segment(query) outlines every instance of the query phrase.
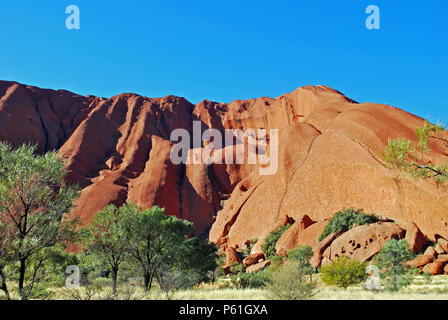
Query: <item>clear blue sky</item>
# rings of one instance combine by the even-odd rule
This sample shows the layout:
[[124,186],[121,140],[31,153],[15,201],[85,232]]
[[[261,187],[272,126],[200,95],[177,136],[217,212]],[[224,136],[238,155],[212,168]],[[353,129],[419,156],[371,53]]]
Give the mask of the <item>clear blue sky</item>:
[[[172,94],[187,97],[193,104],[205,99],[225,102],[262,96],[275,97],[307,84],[321,84],[330,86],[361,102],[388,103],[424,117],[441,118],[448,122],[448,31],[448,0],[338,0],[255,1],[249,0],[160,1],[26,0],[22,1],[3,1],[0,5],[0,78],[53,89],[65,89],[78,93],[109,97],[124,92],[132,92],[151,97],[157,97]],[[81,9],[81,30],[68,31],[65,27],[65,8],[73,3]],[[365,29],[366,7],[372,3],[381,9],[381,30],[369,30]]]

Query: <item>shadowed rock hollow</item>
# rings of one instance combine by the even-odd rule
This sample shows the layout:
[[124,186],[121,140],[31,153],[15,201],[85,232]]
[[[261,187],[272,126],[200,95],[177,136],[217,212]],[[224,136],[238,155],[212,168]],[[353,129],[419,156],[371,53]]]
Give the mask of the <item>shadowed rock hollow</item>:
[[[320,234],[309,230],[321,230],[325,220],[344,207],[362,208],[383,218],[397,220],[407,224],[415,224],[425,236],[432,240],[440,237],[448,238],[448,195],[446,187],[427,180],[415,180],[385,168],[381,153],[387,145],[388,138],[402,137],[417,142],[413,131],[423,124],[423,119],[391,106],[371,103],[359,104],[333,89],[323,86],[306,86],[274,99],[266,98],[234,101],[228,104],[205,101],[195,105],[180,97],[148,98],[133,94],[122,94],[108,99],[90,96],[85,97],[61,90],[47,90],[11,82],[0,81],[0,140],[8,141],[16,146],[26,142],[37,143],[39,152],[57,149],[66,161],[67,182],[80,184],[83,189],[74,214],[79,214],[84,224],[109,203],[119,205],[129,200],[145,207],[156,205],[166,208],[166,213],[193,221],[197,234],[207,236],[224,250],[228,248],[241,248],[251,239],[259,239],[252,252],[260,252],[263,239],[277,226],[290,222],[302,223],[291,229],[281,243],[289,247],[308,237],[314,245]],[[279,129],[279,156],[277,173],[269,176],[259,176],[258,165],[240,164],[198,164],[174,165],[170,160],[170,152],[173,146],[169,136],[174,129],[183,128],[191,133],[193,121],[201,121],[203,130],[214,128],[222,132],[226,129]],[[448,161],[445,145],[440,141],[431,141],[427,161],[442,163]],[[247,155],[247,149],[239,150],[244,144],[234,148]],[[304,216],[313,223],[303,223]]]

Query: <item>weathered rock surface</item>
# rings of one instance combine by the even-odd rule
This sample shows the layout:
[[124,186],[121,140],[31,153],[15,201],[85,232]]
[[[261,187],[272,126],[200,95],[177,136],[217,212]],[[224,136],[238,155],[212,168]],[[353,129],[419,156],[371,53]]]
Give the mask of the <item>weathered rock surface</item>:
[[243,260],[243,264],[247,269],[247,267],[255,264],[263,261],[259,261],[262,260],[264,261],[265,259],[266,258],[264,253],[253,253],[255,254],[251,254],[244,259]]
[[297,240],[297,246],[300,245],[302,246],[307,245],[313,248],[317,246],[319,243],[319,238],[327,224],[328,224],[328,221],[324,220],[325,221],[319,221],[311,225],[298,235]]
[[437,261],[437,260],[424,266],[423,271],[424,272],[429,273],[433,275],[438,275],[443,273],[444,271],[444,267],[445,267],[447,263],[442,261]]
[[443,251],[442,255],[444,253],[448,253],[448,241],[446,239],[442,238],[438,238],[437,241],[437,243]]
[[310,261],[311,265],[315,268],[318,268],[321,264],[326,265],[324,264],[323,263],[323,259],[326,258],[328,264],[329,260],[330,262],[331,251],[327,251],[327,255],[325,258],[324,255],[325,251],[330,247],[332,243],[338,236],[342,234],[342,232],[336,232],[329,235],[317,244],[312,248],[314,254]]
[[[423,119],[391,106],[371,103],[357,103],[335,90],[324,86],[306,86],[276,98],[262,98],[220,103],[204,101],[194,105],[181,97],[148,98],[133,94],[123,94],[109,98],[82,96],[62,90],[48,90],[0,80],[0,138],[17,146],[23,143],[37,143],[39,153],[57,148],[66,161],[68,183],[78,183],[83,189],[74,214],[79,214],[84,224],[109,203],[120,205],[126,201],[136,202],[145,208],[158,205],[166,208],[166,213],[190,220],[195,224],[197,234],[207,236],[213,241],[220,244],[221,249],[240,247],[249,239],[259,238],[253,252],[259,250],[262,241],[286,216],[297,222],[305,215],[316,222],[297,234],[297,244],[315,245],[324,225],[323,221],[332,217],[335,212],[345,207],[361,208],[386,218],[415,224],[424,236],[433,241],[441,237],[448,239],[447,215],[448,209],[447,188],[431,181],[406,177],[388,169],[384,165],[381,154],[390,138],[403,137],[416,143],[414,130],[423,124]],[[212,164],[172,164],[169,158],[174,143],[169,140],[173,129],[185,129],[192,135],[192,122],[201,121],[203,131],[211,127],[222,132],[226,129],[279,129],[277,172],[272,175],[261,176],[258,169],[267,165],[245,164],[218,164],[224,153],[214,152]],[[430,138],[427,162],[446,163],[448,158],[443,141]],[[248,148],[250,136],[243,136],[237,146],[223,145],[225,151],[230,149],[247,157],[251,152]],[[298,225],[283,240],[286,251],[295,241]],[[202,150],[208,143],[197,145],[192,144],[191,149]],[[268,138],[268,153],[275,149]]]
[[324,256],[328,256],[333,261],[337,258],[342,255],[357,259],[362,262],[367,261],[379,252],[386,242],[392,239],[402,239],[406,232],[396,224],[391,222],[379,222],[374,224],[357,226],[346,232],[334,240],[326,251],[329,250],[329,255],[324,252]]
[[296,247],[298,242],[298,235],[303,231],[310,226],[315,223],[309,216],[305,215],[299,220],[294,223],[286,230],[277,242],[275,248],[278,255],[285,257],[288,251]]
[[233,247],[229,248],[225,251],[226,259],[226,265],[229,266],[230,266],[235,263],[240,264],[241,262],[241,260],[238,253]]
[[425,251],[423,255],[429,256],[435,259],[436,258],[438,254],[434,248],[435,247],[429,246]]
[[272,260],[265,260],[265,261],[252,265],[247,268],[246,269],[246,273],[258,272],[261,271],[270,265],[271,261]]
[[417,253],[422,251],[423,248],[425,244],[426,244],[428,240],[423,234],[418,227],[414,222],[408,223],[402,223],[397,221],[396,223],[403,229],[406,230],[405,240],[409,243],[411,250]]
[[416,268],[419,268],[424,266],[434,261],[435,258],[433,256],[429,255],[421,255],[407,262],[407,264]]

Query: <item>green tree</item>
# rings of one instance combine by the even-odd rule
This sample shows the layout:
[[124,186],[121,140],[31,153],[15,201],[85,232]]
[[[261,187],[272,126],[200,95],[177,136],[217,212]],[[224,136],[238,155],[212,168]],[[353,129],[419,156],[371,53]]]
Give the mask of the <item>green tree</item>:
[[189,222],[173,216],[169,216],[165,215],[165,209],[155,206],[147,210],[142,210],[135,206],[131,205],[133,209],[127,211],[125,225],[129,234],[128,249],[131,255],[140,265],[142,270],[144,281],[144,287],[146,291],[150,289],[157,271],[162,267],[175,264],[177,256],[188,235],[193,233],[193,225]]
[[323,231],[319,238],[319,241],[323,240],[324,238],[333,233],[339,231],[345,232],[351,229],[354,224],[362,225],[374,223],[380,220],[376,216],[372,214],[368,214],[364,213],[362,209],[357,210],[353,208],[347,209],[344,208],[340,211],[336,212]]
[[[423,127],[417,128],[415,132],[418,142],[416,147],[412,145],[411,141],[403,138],[389,139],[388,144],[383,152],[383,156],[388,167],[392,169],[397,169],[416,178],[430,178],[439,183],[443,183],[448,181],[448,163],[436,165],[423,162],[423,152],[430,150],[428,140],[430,138],[441,140],[448,149],[448,140],[444,138],[445,126],[441,123],[435,125],[425,121]],[[418,151],[419,157],[414,154]]]
[[316,282],[309,279],[302,278],[303,272],[304,272],[296,261],[288,261],[278,270],[271,273],[271,281],[265,286],[271,298],[285,300],[303,300],[312,298],[316,292]]
[[10,295],[7,283],[7,277],[5,272],[5,268],[7,264],[8,261],[10,260],[8,254],[9,249],[5,246],[13,242],[10,239],[11,234],[10,236],[0,219],[0,290],[3,290],[5,294],[7,299],[10,300]]
[[285,231],[290,227],[290,224],[286,224],[288,225],[278,227],[278,228],[271,232],[265,240],[262,246],[262,249],[268,259],[273,258],[271,257],[277,256],[275,248],[277,242]]
[[87,252],[92,254],[99,260],[110,268],[112,279],[112,292],[115,296],[117,292],[117,283],[119,270],[122,263],[128,260],[128,242],[130,238],[129,230],[124,225],[127,213],[134,211],[136,206],[125,204],[119,208],[114,205],[109,205],[101,211],[96,214],[94,220],[82,230],[83,245],[87,250]]
[[36,146],[24,145],[16,149],[5,143],[0,142],[0,219],[3,231],[9,235],[1,246],[7,250],[6,256],[11,264],[18,263],[18,289],[23,300],[30,295],[36,279],[33,275],[35,271],[27,278],[27,267],[29,262],[44,249],[53,246],[58,243],[67,242],[73,240],[75,236],[75,227],[76,219],[68,219],[65,214],[70,212],[78,195],[79,187],[66,185],[63,180],[66,173],[63,160],[56,152],[51,152],[41,155],[36,155]]
[[245,268],[243,264],[242,263],[234,262],[230,265],[230,267],[229,269],[232,274],[237,274],[245,272]]
[[270,274],[267,269],[257,272],[245,273],[247,272],[242,272],[232,275],[231,279],[233,284],[237,288],[241,289],[252,288],[261,288],[271,283]]
[[430,150],[429,146],[428,145],[428,138],[432,137],[433,134],[443,134],[444,130],[445,130],[444,126],[440,123],[437,125],[431,124],[429,121],[425,120],[424,125],[420,127],[415,130],[415,134],[418,140],[418,150],[420,154],[420,160],[424,159],[423,158],[423,152]]
[[197,282],[202,282],[208,280],[210,273],[215,271],[218,266],[218,247],[214,244],[205,239],[194,237],[185,240],[180,247],[177,258],[177,269],[181,270],[185,273],[191,274],[195,274]]
[[408,243],[405,239],[397,240],[393,239],[388,241],[376,256],[374,260],[378,267],[380,268],[382,277],[385,282],[386,289],[393,291],[398,291],[400,287],[404,287],[410,284],[412,280],[412,274],[409,270],[409,267],[405,265],[405,262],[413,258],[414,254],[411,250]]
[[305,245],[303,246],[299,246],[293,249],[288,251],[287,255],[289,260],[291,261],[295,261],[297,263],[298,267],[301,272],[299,275],[300,276],[300,280],[302,280],[302,275],[309,275],[311,280],[312,280],[313,268],[310,262],[310,260],[313,256],[313,251],[310,245]]
[[335,285],[345,289],[349,286],[354,285],[360,283],[366,279],[367,277],[366,271],[367,263],[362,263],[356,259],[351,259],[346,256],[341,256],[331,264],[321,267],[320,272],[321,278],[324,283],[328,285]]

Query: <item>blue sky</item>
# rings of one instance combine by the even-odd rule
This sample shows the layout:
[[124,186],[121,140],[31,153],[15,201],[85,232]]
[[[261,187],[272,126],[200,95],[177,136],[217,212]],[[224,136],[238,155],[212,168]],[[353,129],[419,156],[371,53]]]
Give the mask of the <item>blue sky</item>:
[[[223,102],[265,96],[275,97],[291,91],[300,86],[321,84],[330,86],[361,102],[388,103],[424,117],[448,120],[447,58],[448,46],[448,0],[390,0],[264,1],[260,0],[154,1],[26,0],[22,1],[3,1],[0,5],[0,78],[52,89],[65,89],[78,93],[109,97],[124,92],[132,92],[151,97],[157,97],[172,94],[187,97],[193,104],[205,99]],[[81,13],[81,29],[68,31],[65,26],[65,8],[72,4],[79,6]],[[366,7],[372,3],[381,9],[381,30],[369,30],[365,27]]]

